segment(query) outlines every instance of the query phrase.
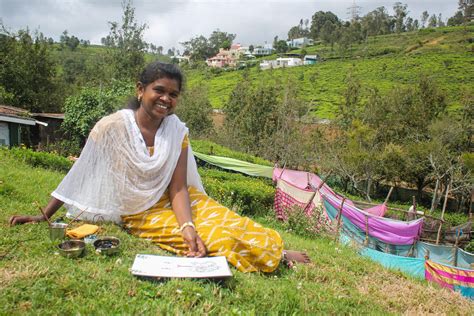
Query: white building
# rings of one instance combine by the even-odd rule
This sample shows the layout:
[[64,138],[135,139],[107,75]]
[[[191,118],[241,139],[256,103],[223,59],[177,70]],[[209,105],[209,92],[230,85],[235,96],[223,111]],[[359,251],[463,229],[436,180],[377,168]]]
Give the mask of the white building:
[[302,59],[298,58],[281,58],[281,57],[274,60],[265,60],[260,63],[260,67],[263,71],[264,70],[272,68],[274,69],[277,68],[292,67],[304,65]]
[[306,37],[301,37],[303,38],[299,38],[287,41],[287,45],[292,48],[301,48],[305,46],[310,46],[314,44],[314,42],[313,40]]

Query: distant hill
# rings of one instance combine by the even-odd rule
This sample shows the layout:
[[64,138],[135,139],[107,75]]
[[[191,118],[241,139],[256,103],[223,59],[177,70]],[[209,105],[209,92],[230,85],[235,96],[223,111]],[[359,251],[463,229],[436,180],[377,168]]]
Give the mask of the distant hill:
[[[376,87],[383,92],[397,85],[409,85],[415,83],[421,73],[433,76],[441,88],[447,92],[449,109],[457,109],[463,90],[473,90],[474,68],[474,25],[466,27],[449,27],[424,29],[414,32],[369,37],[367,42],[352,45],[343,57],[336,44],[332,50],[329,45],[319,44],[305,48],[306,54],[319,54],[325,61],[312,65],[262,71],[258,69],[258,65],[249,69],[249,79],[254,83],[272,84],[275,80],[293,79],[297,84],[300,97],[312,104],[311,111],[317,118],[332,118],[337,105],[342,99],[341,93],[345,90],[344,80],[350,70],[361,82],[363,88]],[[185,66],[188,87],[207,85],[212,106],[217,109],[222,108],[236,84],[242,78],[243,70],[216,71],[206,67],[194,69]],[[99,45],[79,46],[74,52],[66,48],[61,49],[55,43],[56,49],[53,54],[59,61],[70,57],[77,58],[92,59],[103,58],[107,48]],[[146,54],[146,62],[158,59],[167,62],[171,61],[169,56]],[[277,54],[258,59],[277,59]],[[294,50],[293,53],[301,53],[301,50]]]
[[[322,44],[304,48],[308,54],[318,54],[326,60],[318,64],[282,69],[260,71],[257,66],[250,69],[248,79],[255,83],[262,81],[269,84],[274,80],[269,77],[272,71],[275,78],[283,80],[290,78],[297,82],[300,95],[304,100],[312,103],[312,111],[318,118],[332,118],[345,86],[344,79],[350,70],[361,80],[363,88],[376,87],[383,92],[396,85],[409,85],[415,83],[421,73],[433,76],[441,88],[446,91],[450,110],[458,107],[461,94],[464,89],[473,90],[474,68],[474,26],[469,26],[466,30],[462,27],[448,27],[432,29],[425,29],[415,32],[370,37],[367,42],[353,45],[343,58],[335,45],[334,50]],[[211,102],[214,108],[222,108],[236,84],[242,77],[243,70],[227,71],[216,73],[208,69],[191,69],[186,72],[189,86],[206,84],[208,88]],[[265,59],[276,59],[275,54]],[[298,50],[292,52],[302,52]]]

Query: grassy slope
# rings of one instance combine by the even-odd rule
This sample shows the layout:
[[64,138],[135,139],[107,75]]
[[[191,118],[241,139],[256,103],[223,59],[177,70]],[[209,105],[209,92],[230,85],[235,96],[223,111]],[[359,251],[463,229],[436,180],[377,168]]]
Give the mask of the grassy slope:
[[86,256],[75,260],[64,258],[55,254],[55,244],[49,241],[45,223],[20,226],[9,228],[7,222],[9,215],[20,213],[37,214],[33,200],[45,205],[49,194],[62,178],[64,174],[30,167],[11,158],[0,152],[0,266],[0,314],[46,313],[50,314],[94,314],[141,313],[154,314],[158,312],[231,314],[250,313],[377,313],[431,313],[468,314],[472,312],[474,304],[454,293],[425,282],[411,280],[398,273],[390,272],[371,262],[356,255],[353,249],[335,245],[329,238],[319,237],[310,240],[282,231],[280,226],[270,217],[257,219],[281,232],[288,248],[306,249],[314,261],[311,265],[299,266],[294,270],[281,269],[270,275],[240,273],[234,270],[234,278],[227,283],[221,284],[205,281],[177,280],[160,283],[154,283],[134,278],[128,271],[136,253],[165,254],[160,249],[147,241],[128,235],[117,226],[108,224],[101,225],[101,235],[117,235],[123,242],[123,251],[119,256],[110,258],[98,256],[89,250]]
[[[267,84],[277,80],[284,80],[291,79],[298,83],[301,97],[307,101],[312,102],[316,115],[322,118],[331,118],[341,99],[341,93],[344,89],[344,80],[347,74],[351,69],[361,81],[364,87],[376,87],[385,92],[395,85],[410,85],[416,82],[421,73],[433,76],[441,87],[448,94],[448,102],[452,109],[458,107],[460,96],[464,90],[472,89],[474,75],[472,47],[466,40],[473,36],[474,26],[470,26],[465,34],[462,28],[445,28],[429,30],[413,33],[406,33],[399,35],[393,34],[369,39],[368,45],[364,44],[352,46],[352,58],[341,59],[336,51],[332,51],[329,47],[321,45],[307,48],[307,53],[317,53],[324,57],[326,61],[315,65],[263,71],[254,68],[250,69],[250,77],[253,82],[263,81]],[[215,75],[207,71],[192,70],[187,73],[189,86],[200,85],[205,81],[209,88],[211,102],[215,108],[221,108],[227,99],[237,82],[241,79],[242,71],[230,71]]]

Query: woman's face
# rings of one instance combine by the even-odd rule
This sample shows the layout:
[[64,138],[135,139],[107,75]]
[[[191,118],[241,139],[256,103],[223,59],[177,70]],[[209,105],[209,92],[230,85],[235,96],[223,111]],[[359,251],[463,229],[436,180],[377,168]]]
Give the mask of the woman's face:
[[162,119],[168,115],[173,113],[178,101],[179,96],[180,94],[178,80],[163,77],[149,84],[145,87],[140,83],[137,84],[137,90],[139,99],[141,99],[141,106],[146,113],[153,119],[158,120]]

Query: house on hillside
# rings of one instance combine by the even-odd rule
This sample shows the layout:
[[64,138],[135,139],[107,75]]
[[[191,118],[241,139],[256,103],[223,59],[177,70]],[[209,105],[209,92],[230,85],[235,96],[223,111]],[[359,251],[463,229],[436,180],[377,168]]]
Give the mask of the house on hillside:
[[[29,131],[31,127],[35,127],[37,125],[47,126],[48,124],[44,122],[34,119],[28,111],[20,108],[4,105],[0,105],[0,146],[17,146],[22,143],[31,141]],[[22,139],[22,135],[26,135],[27,139]],[[28,132],[23,133],[23,129]]]
[[274,60],[263,60],[260,64],[260,68],[263,70],[288,67],[300,66],[304,64],[301,58],[289,57],[281,57]]
[[206,60],[207,65],[210,67],[222,68],[225,67],[236,67],[239,59],[241,55],[241,50],[239,51],[242,45],[238,44],[233,44],[229,50],[225,50],[222,47],[216,55]]
[[271,44],[266,44],[262,46],[255,47],[252,53],[253,55],[258,56],[264,56],[271,55],[273,52],[273,48]]
[[302,38],[293,39],[288,41],[287,42],[288,47],[293,48],[301,48],[306,46],[310,46],[314,44],[314,42],[313,40],[306,37],[302,37]]
[[304,60],[304,65],[309,65],[316,64],[320,59],[318,55],[305,55]]

